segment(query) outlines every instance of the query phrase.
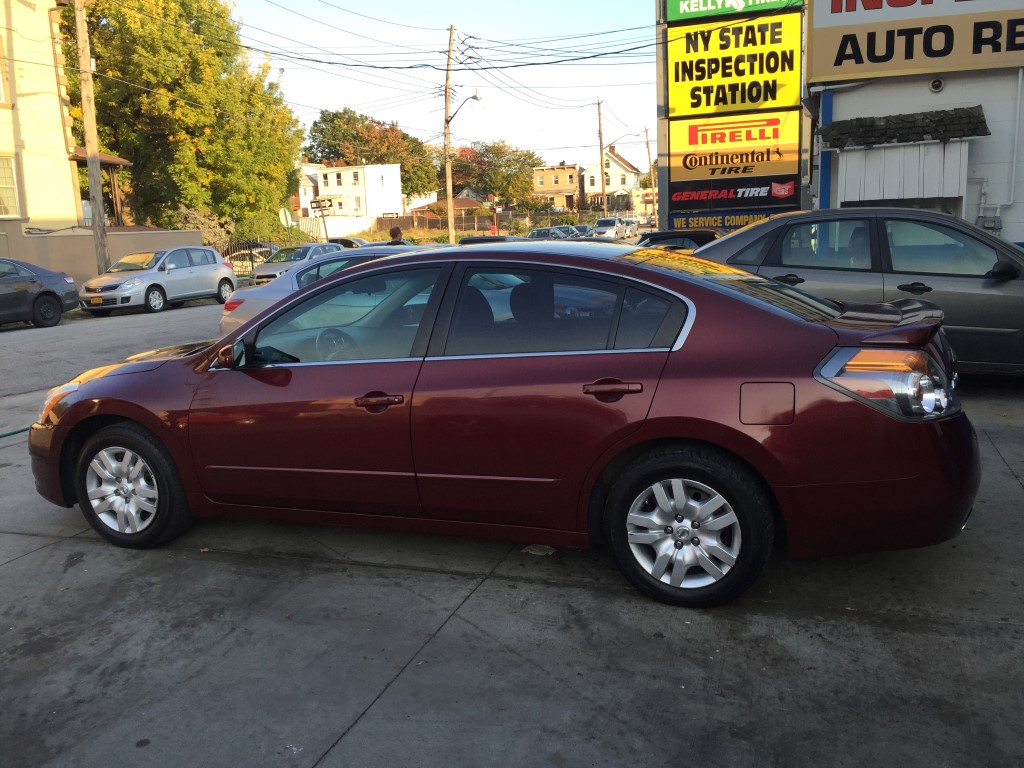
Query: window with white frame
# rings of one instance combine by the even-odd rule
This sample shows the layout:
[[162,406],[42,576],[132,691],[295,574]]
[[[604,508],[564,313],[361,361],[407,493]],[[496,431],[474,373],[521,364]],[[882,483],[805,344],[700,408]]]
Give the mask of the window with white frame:
[[336,172],[335,177],[336,184],[340,186],[342,183],[342,173],[340,172]]
[[323,173],[322,176],[323,184],[326,186],[328,184],[328,180],[329,176],[327,173]]
[[[353,185],[355,185],[359,183],[359,173],[358,171],[354,171],[352,181]],[[339,176],[339,183],[340,181],[340,174]]]
[[604,164],[605,169],[610,169],[610,161],[609,159],[605,159]]
[[573,174],[569,174],[568,177],[568,184],[573,184]]
[[553,178],[553,184],[558,186],[560,178],[558,175],[554,175]]
[[543,175],[539,175],[537,179],[537,182],[538,186],[544,186],[544,177]]
[[621,176],[620,185],[625,186],[627,182],[626,181],[626,176],[627,175],[623,174]]
[[360,196],[356,196],[354,202],[354,209],[358,212],[361,208],[361,198]]
[[0,216],[20,216],[18,200],[14,161],[14,157],[0,157]]
[[589,178],[589,186],[594,188],[595,184],[595,178],[592,174]]

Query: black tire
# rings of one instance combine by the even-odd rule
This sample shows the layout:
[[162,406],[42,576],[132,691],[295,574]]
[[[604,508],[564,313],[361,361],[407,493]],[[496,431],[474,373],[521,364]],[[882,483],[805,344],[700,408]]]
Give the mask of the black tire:
[[[771,503],[761,483],[740,463],[724,453],[702,446],[680,446],[652,451],[631,462],[613,484],[604,511],[605,530],[614,558],[626,579],[645,594],[667,604],[689,607],[710,607],[732,601],[750,587],[762,573],[772,549],[774,526]],[[681,490],[687,502],[677,508],[676,495]],[[664,494],[662,502],[658,503],[658,492]]]
[[146,291],[144,297],[144,308],[146,312],[153,313],[163,311],[167,305],[166,295],[161,287],[157,286],[150,286]]
[[101,318],[110,316],[113,310],[88,310],[88,313],[95,317]]
[[232,284],[228,279],[223,279],[219,282],[216,297],[219,304],[224,304],[234,289]]
[[133,423],[120,423],[103,428],[88,439],[77,457],[75,471],[75,489],[80,509],[91,526],[106,540],[121,547],[141,549],[152,548],[183,533],[190,525],[191,517],[178,472],[166,449],[150,432]]
[[38,297],[34,302],[32,316],[32,323],[38,327],[51,327],[56,325],[60,322],[62,313],[62,306],[59,300],[53,295],[46,294]]

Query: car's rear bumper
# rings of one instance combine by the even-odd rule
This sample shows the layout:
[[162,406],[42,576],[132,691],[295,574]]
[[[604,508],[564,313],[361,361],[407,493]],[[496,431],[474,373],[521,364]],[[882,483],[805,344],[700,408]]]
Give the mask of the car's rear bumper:
[[798,558],[858,552],[910,548],[935,544],[955,537],[963,528],[970,514],[980,481],[980,461],[976,434],[965,414],[951,418],[914,426],[913,448],[906,454],[908,477],[876,481],[780,487],[774,489],[784,516],[790,553]]

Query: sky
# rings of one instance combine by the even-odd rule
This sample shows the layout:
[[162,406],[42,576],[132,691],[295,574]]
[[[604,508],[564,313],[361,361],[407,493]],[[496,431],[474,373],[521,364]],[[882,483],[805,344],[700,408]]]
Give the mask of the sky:
[[517,0],[513,2],[383,0],[377,3],[352,0],[236,0],[232,17],[242,23],[242,43],[253,48],[252,58],[257,62],[270,52],[271,74],[299,121],[307,128],[323,110],[348,109],[397,126],[410,135],[430,144],[443,145],[445,73],[450,25],[455,27],[452,81],[452,146],[501,141],[536,152],[547,164],[567,163],[586,166],[598,161],[598,105],[600,100],[604,145],[614,144],[617,151],[644,173],[649,169],[646,128],[652,157],[656,157],[655,0],[587,0],[583,2],[552,0]]

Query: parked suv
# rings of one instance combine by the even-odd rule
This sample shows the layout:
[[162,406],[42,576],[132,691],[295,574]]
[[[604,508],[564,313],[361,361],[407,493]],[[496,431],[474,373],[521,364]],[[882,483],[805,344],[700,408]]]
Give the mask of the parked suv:
[[625,237],[626,228],[624,220],[618,217],[609,217],[607,218],[599,218],[596,222],[593,230],[590,236],[614,239],[621,239]]
[[166,250],[132,253],[119,260],[103,274],[85,282],[80,293],[80,307],[98,317],[108,316],[114,309],[142,307],[148,312],[160,312],[169,304],[175,307],[190,299],[215,298],[223,304],[236,286],[234,271],[214,249],[200,246],[186,246]]

